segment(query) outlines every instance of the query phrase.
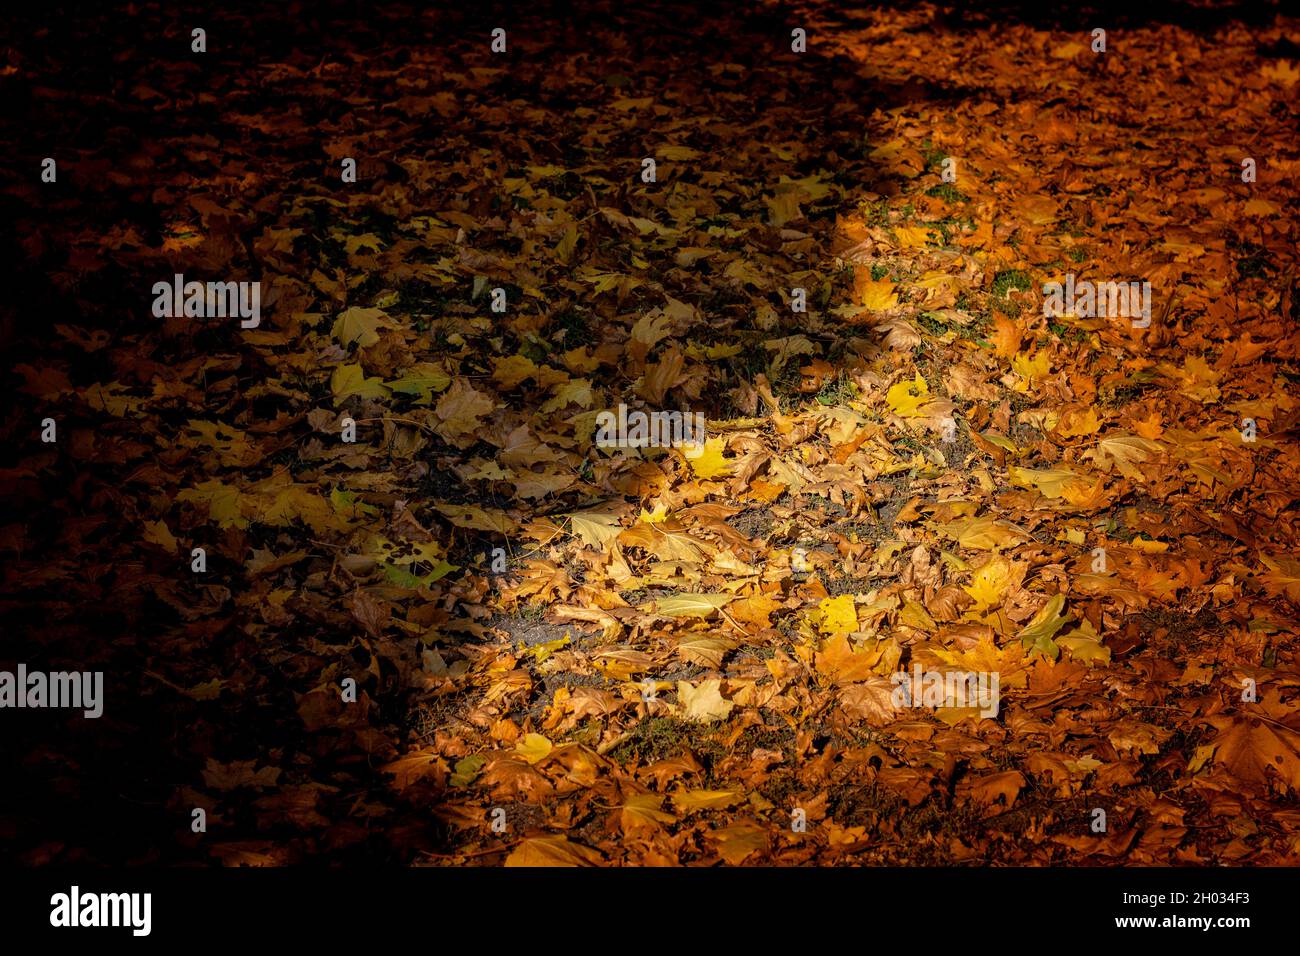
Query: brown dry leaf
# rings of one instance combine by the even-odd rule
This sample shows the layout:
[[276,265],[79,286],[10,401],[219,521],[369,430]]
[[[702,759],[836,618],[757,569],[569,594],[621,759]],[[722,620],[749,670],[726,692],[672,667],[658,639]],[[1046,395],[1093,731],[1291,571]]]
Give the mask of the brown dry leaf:
[[664,825],[676,823],[677,818],[662,810],[663,797],[657,794],[648,793],[629,796],[621,806],[620,825],[624,833],[632,833],[645,830],[660,830]]
[[1085,453],[1084,458],[1093,457],[1101,469],[1108,471],[1118,470],[1124,477],[1134,481],[1142,481],[1144,476],[1140,466],[1162,450],[1158,442],[1135,435],[1114,435],[1099,441],[1094,449]]
[[593,849],[571,841],[562,835],[543,835],[525,838],[506,858],[504,865],[508,867],[579,867],[600,865],[603,861],[599,852]]
[[706,557],[705,545],[684,532],[679,524],[670,521],[662,524],[639,524],[621,532],[617,540],[623,545],[643,548],[662,560],[698,563]]
[[939,528],[944,535],[954,540],[963,548],[979,550],[995,550],[1018,544],[1030,539],[1028,532],[1012,523],[989,516],[976,518],[967,518],[955,520]]
[[846,715],[853,719],[863,721],[874,726],[882,726],[889,723],[897,717],[899,711],[894,702],[895,684],[886,677],[874,675],[859,683],[853,683],[842,686],[839,691],[839,699]]
[[982,804],[991,805],[1001,802],[1004,807],[1008,809],[1014,804],[1019,793],[1026,785],[1026,778],[1019,771],[1007,771],[984,775],[970,783],[970,793],[973,800]]
[[430,749],[410,752],[397,760],[384,765],[379,769],[394,776],[393,787],[400,791],[425,778],[445,771],[436,752]]
[[738,642],[720,635],[697,634],[679,638],[675,650],[685,661],[716,669],[721,668],[723,659],[727,653],[738,646]]
[[1211,718],[1211,723],[1220,730],[1211,743],[1215,746],[1215,761],[1222,764],[1241,781],[1265,790],[1277,782],[1284,783],[1293,793],[1300,789],[1300,734],[1283,726],[1265,723],[1252,717],[1234,718],[1224,717]]
[[680,813],[688,814],[696,811],[722,809],[732,806],[744,798],[744,792],[737,790],[718,790],[696,789],[694,790],[679,790],[672,794],[673,804]]
[[719,855],[730,865],[740,865],[756,853],[765,853],[769,847],[769,835],[766,829],[751,823],[738,823],[730,826],[710,831],[710,839],[717,841]]

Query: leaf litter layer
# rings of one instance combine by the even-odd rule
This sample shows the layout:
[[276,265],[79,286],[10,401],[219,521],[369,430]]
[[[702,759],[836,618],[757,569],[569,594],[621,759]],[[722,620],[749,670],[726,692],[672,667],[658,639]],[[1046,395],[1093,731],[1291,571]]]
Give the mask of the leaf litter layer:
[[[26,860],[205,861],[236,865],[361,858],[437,864],[1294,863],[1300,748],[1296,661],[1297,603],[1296,21],[1194,32],[1171,23],[1129,24],[1095,56],[1087,32],[983,21],[954,30],[927,6],[853,13],[811,4],[685,23],[605,10],[581,25],[512,16],[507,54],[490,54],[488,17],[381,12],[345,28],[212,15],[207,57],[187,56],[187,31],[146,5],[131,17],[140,44],[112,62],[71,62],[62,42],[115,29],[79,19],[12,49],[3,80],[19,115],[39,116],[60,150],[58,186],[8,172],[3,193],[18,272],[4,325],[14,356],[3,479],[12,517],[0,527],[6,659],[107,672],[109,707],[98,722],[25,719],[10,831]],[[149,317],[147,289],[174,276],[262,281],[263,324]],[[595,448],[597,413],[618,407],[705,413],[705,452]],[[1150,281],[1151,327],[1120,318],[1043,317],[1042,287],[1072,274],[1080,281]],[[911,670],[999,674],[999,709],[898,707],[889,675]],[[89,805],[121,822],[108,832],[75,809]],[[808,29],[809,52],[788,53],[792,25]],[[39,444],[37,422],[57,419],[59,443]],[[343,158],[357,158],[357,184],[339,182]],[[208,811],[208,833],[190,832],[192,808]]]

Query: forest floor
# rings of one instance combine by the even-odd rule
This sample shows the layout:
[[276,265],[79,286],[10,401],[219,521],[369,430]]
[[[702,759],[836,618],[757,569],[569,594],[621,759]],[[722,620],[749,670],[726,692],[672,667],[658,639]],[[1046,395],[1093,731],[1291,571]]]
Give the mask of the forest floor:
[[[0,483],[11,509],[0,523],[0,660],[105,672],[105,716],[15,714],[19,762],[0,834],[29,861],[253,863],[372,859],[421,864],[1279,864],[1300,858],[1300,410],[1296,287],[1300,20],[1118,23],[1094,53],[1092,25],[945,20],[926,4],[850,13],[813,2],[734,15],[603,13],[581,23],[376,10],[366,22],[212,13],[201,25],[144,4],[119,23],[72,19],[8,48],[0,89],[29,128],[4,131],[13,164],[0,181],[17,273],[0,330],[11,364]],[[596,447],[599,413],[619,407],[706,415],[704,452]],[[185,280],[261,281],[261,322],[152,315],[153,284]],[[1149,282],[1149,319],[1044,313],[1045,283]],[[892,673],[997,674],[998,707],[901,706]],[[117,31],[133,44],[76,47],[75,38]],[[57,158],[57,182],[40,182],[41,157]],[[207,53],[190,52],[193,25],[206,27]]]

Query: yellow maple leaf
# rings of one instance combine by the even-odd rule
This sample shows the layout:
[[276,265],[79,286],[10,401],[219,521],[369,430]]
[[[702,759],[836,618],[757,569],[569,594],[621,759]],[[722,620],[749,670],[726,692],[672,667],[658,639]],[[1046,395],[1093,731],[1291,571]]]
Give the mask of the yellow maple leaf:
[[852,645],[846,634],[841,633],[825,640],[815,655],[816,670],[840,686],[868,681],[873,675],[886,675],[896,667],[901,655],[901,646],[892,638],[882,639],[859,646]]
[[479,421],[496,407],[496,403],[491,396],[474,388],[466,379],[456,378],[450,388],[440,399],[434,408],[434,412],[442,421],[446,435],[461,435],[475,431],[479,426]]
[[574,224],[570,224],[554,248],[555,253],[559,261],[567,264],[572,262],[573,255],[579,238],[578,231]]
[[904,249],[915,249],[924,248],[929,242],[932,236],[932,230],[924,226],[896,226],[894,232],[900,247]]
[[859,282],[859,290],[864,308],[873,311],[884,311],[894,308],[899,304],[895,285],[887,279],[882,279],[878,281],[868,279]]
[[654,511],[648,511],[641,509],[639,516],[639,522],[649,524],[655,524],[662,523],[667,520],[668,514],[666,506],[662,504],[655,506]]
[[930,631],[936,630],[937,625],[923,605],[918,602],[909,600],[904,602],[903,606],[898,616],[898,622],[909,627],[919,630]]
[[320,495],[313,485],[295,483],[283,486],[276,485],[276,476],[272,476],[255,486],[259,493],[254,499],[256,521],[278,527],[287,527],[294,521],[300,521],[318,531],[331,530],[345,530],[348,526],[347,519],[338,513],[328,499]]
[[1044,497],[1051,499],[1062,498],[1067,487],[1079,483],[1083,483],[1082,477],[1069,469],[1031,469],[1013,466],[1008,469],[1008,473],[1014,483],[1020,487],[1037,489]]
[[1080,626],[1057,638],[1055,643],[1067,651],[1073,659],[1088,662],[1098,661],[1104,664],[1109,664],[1111,656],[1110,649],[1102,645],[1100,637],[1090,622],[1086,618],[1081,621]]
[[177,550],[178,542],[163,520],[148,522],[144,524],[145,529],[144,540],[150,543],[156,544],[173,553]]
[[205,502],[208,506],[209,518],[217,522],[219,528],[247,528],[250,522],[243,515],[243,499],[239,488],[227,485],[217,480],[210,480],[201,483],[194,488],[181,491],[177,495],[177,501]]
[[837,597],[823,599],[815,610],[808,616],[823,634],[848,633],[857,631],[858,625],[853,595],[842,595]]
[[737,622],[748,623],[762,628],[771,627],[770,615],[776,611],[782,606],[780,602],[767,595],[758,594],[732,602],[728,607],[728,616]]
[[917,373],[912,381],[904,380],[897,383],[889,389],[886,395],[886,401],[893,412],[900,417],[914,417],[922,414],[921,407],[929,402],[929,384]]
[[384,311],[376,308],[350,307],[338,315],[331,329],[331,335],[344,347],[355,341],[359,347],[366,348],[379,342],[378,328],[389,327],[393,324]]
[[514,750],[530,764],[536,764],[549,755],[553,749],[553,744],[547,737],[536,733],[528,733],[519,742]]
[[976,609],[981,610],[1000,604],[1004,598],[1010,583],[1011,566],[1009,561],[995,554],[973,573],[971,584],[962,587],[976,602]]
[[[372,232],[358,235],[348,236],[344,239],[344,247],[349,256],[354,256],[363,251],[380,252],[383,248],[383,241]],[[335,230],[332,235],[339,236],[344,235],[340,230]]]
[[789,222],[803,218],[798,193],[791,191],[783,191],[769,198],[765,198],[765,202],[768,207],[770,224],[779,228]]
[[1077,437],[1094,434],[1100,429],[1101,422],[1095,409],[1090,407],[1086,409],[1072,409],[1063,413],[1055,429],[1056,434],[1065,437]]
[[517,354],[501,358],[493,358],[494,370],[491,378],[507,389],[511,389],[527,379],[536,377],[539,367],[530,359],[525,356]]
[[592,407],[594,399],[590,381],[586,379],[575,379],[564,383],[555,388],[552,397],[540,406],[540,411],[545,414],[556,411],[570,404],[574,404],[584,409]]
[[1031,356],[1027,353],[1019,353],[1012,359],[1012,368],[1022,380],[1014,385],[1017,391],[1027,391],[1034,385],[1050,373],[1050,355],[1045,351],[1040,350]]
[[975,647],[963,650],[951,650],[935,645],[914,649],[913,660],[919,662],[928,669],[941,669],[930,663],[931,658],[936,658],[943,663],[971,671],[995,672],[1000,674],[1000,686],[1004,688],[1021,688],[1028,685],[1028,669],[1031,662],[1024,648],[1014,643],[999,648],[990,637],[981,637]]
[[723,457],[723,450],[726,445],[725,439],[720,437],[706,440],[703,447],[685,447],[682,453],[696,478],[709,479],[730,475],[734,464]]
[[390,389],[377,377],[366,377],[360,364],[345,364],[336,366],[331,376],[330,387],[337,404],[354,395],[366,398],[383,398],[390,394]]

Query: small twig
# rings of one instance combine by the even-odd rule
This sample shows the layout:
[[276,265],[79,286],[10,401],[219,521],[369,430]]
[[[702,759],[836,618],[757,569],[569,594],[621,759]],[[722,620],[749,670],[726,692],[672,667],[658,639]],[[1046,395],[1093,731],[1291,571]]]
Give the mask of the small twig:
[[438,434],[432,427],[420,422],[410,419],[398,417],[377,417],[375,418],[364,418],[355,420],[357,424],[389,421],[407,424],[423,429],[432,434]]

